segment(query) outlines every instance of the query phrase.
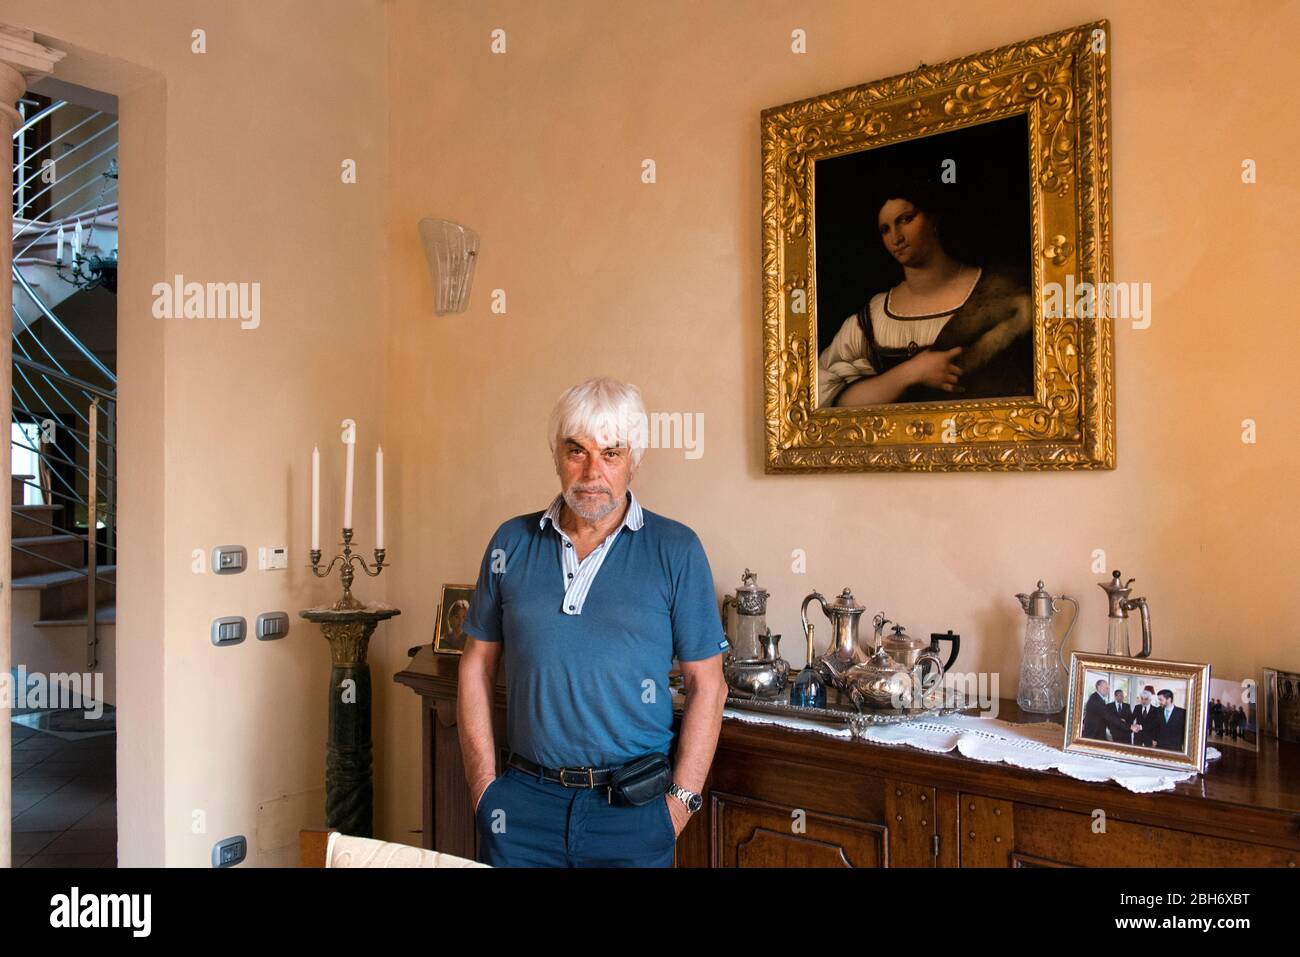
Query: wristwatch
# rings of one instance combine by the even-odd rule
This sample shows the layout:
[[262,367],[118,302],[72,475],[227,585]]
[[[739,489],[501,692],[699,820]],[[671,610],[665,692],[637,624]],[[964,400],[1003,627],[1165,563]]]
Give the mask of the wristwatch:
[[669,788],[667,792],[684,804],[689,813],[693,814],[702,808],[702,796],[695,792],[685,789],[674,783]]

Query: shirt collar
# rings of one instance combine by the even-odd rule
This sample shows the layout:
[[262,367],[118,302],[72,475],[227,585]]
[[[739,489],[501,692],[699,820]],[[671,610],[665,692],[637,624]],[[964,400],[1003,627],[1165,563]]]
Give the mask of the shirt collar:
[[[625,527],[632,531],[640,529],[644,525],[643,511],[633,491],[629,488],[627,492],[629,504],[623,522],[615,531]],[[564,500],[562,494],[557,494],[539,521],[539,528],[545,528],[548,519],[556,529],[560,531],[558,521]]]

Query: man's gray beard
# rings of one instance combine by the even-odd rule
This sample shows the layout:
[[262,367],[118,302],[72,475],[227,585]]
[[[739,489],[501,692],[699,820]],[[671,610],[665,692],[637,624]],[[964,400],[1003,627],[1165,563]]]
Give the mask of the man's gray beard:
[[588,521],[597,521],[616,509],[618,504],[611,496],[606,504],[593,508],[583,503],[576,491],[570,490],[563,491],[563,497],[566,503],[573,512]]

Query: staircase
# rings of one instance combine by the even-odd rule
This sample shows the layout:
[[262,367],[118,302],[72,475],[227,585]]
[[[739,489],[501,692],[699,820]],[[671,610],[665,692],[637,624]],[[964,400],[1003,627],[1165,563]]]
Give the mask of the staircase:
[[[99,628],[115,624],[116,454],[115,295],[117,254],[117,122],[112,116],[59,101],[28,97],[18,103],[24,121],[14,135],[13,200],[13,373],[11,443],[15,467],[11,482],[14,636],[24,635],[31,656],[90,671],[100,665]],[[66,628],[85,632],[85,661],[70,660]]]
[[[13,571],[13,591],[34,591],[39,593],[39,616],[34,624],[37,629],[74,626],[87,627],[88,598],[87,535],[52,532],[54,513],[62,509],[63,505],[23,504],[26,483],[34,480],[34,476],[16,475],[11,478]],[[96,620],[99,625],[115,623],[115,565],[98,565],[97,570],[96,597]]]

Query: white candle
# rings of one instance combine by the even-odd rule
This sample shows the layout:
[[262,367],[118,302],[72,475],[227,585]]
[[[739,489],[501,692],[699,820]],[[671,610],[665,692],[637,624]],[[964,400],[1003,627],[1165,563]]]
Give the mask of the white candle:
[[318,446],[313,448],[312,463],[312,514],[311,537],[311,550],[320,551],[320,456]]
[[354,428],[352,432],[351,441],[347,442],[345,488],[344,517],[343,528],[352,529],[352,513],[355,447],[356,437]]
[[82,244],[82,227],[78,219],[75,224],[72,246],[72,251],[74,260],[80,251]]
[[62,263],[64,239],[64,231],[61,222],[58,226],[56,234],[56,262]]
[[384,508],[383,457],[382,446],[377,448],[375,465],[376,471],[376,537],[375,548],[384,549],[384,520],[383,516]]

